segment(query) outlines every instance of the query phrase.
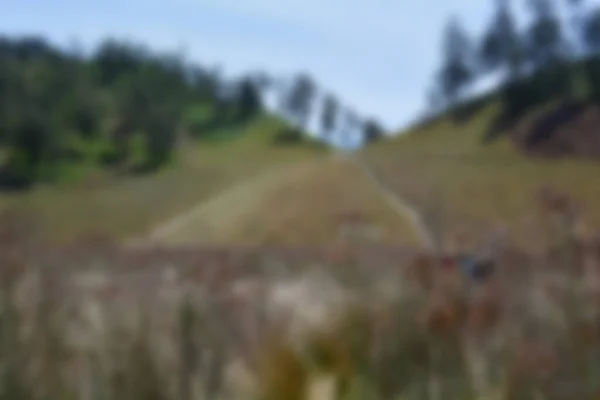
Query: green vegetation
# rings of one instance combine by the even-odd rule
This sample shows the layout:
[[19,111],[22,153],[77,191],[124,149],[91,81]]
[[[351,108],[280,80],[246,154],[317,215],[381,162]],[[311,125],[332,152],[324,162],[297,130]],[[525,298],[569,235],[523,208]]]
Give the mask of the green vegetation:
[[516,150],[509,138],[503,138],[485,146],[481,144],[482,133],[499,108],[493,105],[466,124],[457,124],[449,117],[415,131],[404,134],[390,141],[383,141],[368,148],[361,156],[393,191],[413,205],[429,219],[432,229],[443,231],[445,238],[451,238],[459,233],[468,235],[469,240],[475,240],[493,227],[504,226],[509,228],[514,238],[524,245],[532,245],[545,232],[543,226],[532,223],[530,203],[540,188],[547,185],[570,194],[579,203],[579,207],[593,227],[600,222],[600,208],[597,200],[600,196],[600,166],[595,160],[577,159],[565,159],[561,160],[526,157]]
[[[430,227],[446,240],[447,246],[454,246],[457,235],[470,242],[476,241],[493,227],[506,227],[520,244],[532,247],[544,234],[546,227],[535,223],[529,204],[543,186],[571,195],[576,201],[573,207],[586,215],[588,223],[595,227],[600,221],[599,192],[600,166],[594,158],[599,156],[595,135],[600,124],[597,118],[599,96],[598,15],[597,7],[582,8],[583,2],[570,2],[571,11],[578,14],[577,23],[568,28],[557,15],[555,2],[548,0],[530,1],[530,23],[519,29],[509,1],[500,1],[490,22],[480,38],[471,38],[457,18],[452,18],[444,32],[443,62],[431,93],[432,107],[428,116],[411,128],[392,139],[378,142],[367,148],[361,156],[387,185],[424,215]],[[493,71],[504,77],[496,91],[474,98],[466,98],[470,86]],[[548,155],[565,155],[559,159]],[[570,115],[570,108],[579,110]]]
[[[388,205],[376,188],[357,166],[345,159],[318,160],[291,167],[261,185],[255,184],[236,196],[246,198],[244,205],[233,211],[225,212],[226,207],[231,208],[232,198],[220,200],[220,212],[213,211],[212,225],[218,242],[224,244],[229,243],[259,245],[265,243],[291,246],[296,245],[316,245],[349,239],[354,240],[390,244],[399,243],[418,244],[414,228],[404,216],[400,215]],[[195,236],[181,232],[188,239]]]
[[5,155],[0,182],[5,187],[23,187],[33,183],[58,181],[82,174],[71,170],[95,166],[121,173],[153,171],[173,160],[179,143],[189,137],[199,138],[225,126],[240,126],[260,113],[262,108],[256,86],[249,76],[237,82],[227,82],[231,93],[224,95],[219,91],[226,84],[206,69],[187,65],[175,54],[155,54],[140,46],[112,40],[104,41],[90,58],[58,49],[38,37],[1,38],[0,43],[0,100],[1,142]]
[[0,196],[0,211],[14,211],[27,215],[34,220],[42,236],[50,240],[62,242],[69,241],[87,234],[104,234],[118,239],[145,234],[157,225],[183,212],[231,185],[253,177],[267,170],[313,158],[325,153],[326,149],[316,145],[296,146],[276,146],[273,139],[287,126],[275,117],[258,117],[241,128],[231,127],[223,130],[230,138],[226,140],[217,140],[198,143],[193,139],[189,139],[189,144],[183,143],[172,163],[151,174],[115,176],[112,172],[92,167],[85,170],[80,166],[72,170],[80,175],[77,181],[39,185],[31,190],[4,194]]
[[[494,119],[490,120],[483,140],[492,139],[514,127],[520,120],[538,108],[554,100],[561,101],[576,99],[597,102],[600,98],[600,58],[596,57],[600,46],[600,12],[597,7],[587,8],[584,1],[568,1],[569,8],[575,22],[570,26],[566,25],[557,11],[557,3],[552,0],[535,0],[528,2],[530,22],[521,29],[512,10],[511,1],[496,1],[496,10],[481,38],[472,38],[457,17],[452,17],[443,33],[442,64],[437,73],[429,95],[431,109],[427,120],[435,119],[436,115],[449,115],[461,122],[467,120],[491,99],[499,100],[501,109]],[[479,79],[487,77],[491,72],[502,78],[497,93],[476,100],[464,101],[471,87]]]
[[[581,236],[564,222],[572,218],[565,209],[542,209],[560,241],[547,242],[538,254],[519,253],[518,249],[503,247],[465,273],[462,257],[403,253],[406,249],[385,248],[387,257],[381,255],[382,247],[349,243],[331,248],[331,257],[318,257],[319,265],[307,264],[317,253],[306,247],[286,256],[276,248],[223,247],[192,252],[170,251],[112,252],[100,247],[83,258],[64,253],[40,252],[26,266],[7,256],[8,241],[2,241],[2,306],[0,312],[2,359],[0,397],[14,399],[53,399],[97,397],[115,399],[172,399],[215,398],[327,400],[364,399],[496,399],[572,398],[594,400],[599,394],[598,373],[598,268],[597,239]],[[283,315],[293,318],[294,324],[278,323]],[[474,274],[491,265],[486,274]],[[109,268],[101,260],[111,260]],[[149,263],[163,268],[148,268]]]
[[[346,109],[342,114],[349,126],[361,125],[370,146],[357,155],[324,158],[328,148],[304,135],[317,90],[312,78],[300,73],[281,97],[281,110],[294,126],[264,112],[257,92],[265,77],[245,77],[239,82],[224,82],[205,69],[184,65],[176,56],[156,55],[133,45],[108,41],[90,58],[59,51],[36,39],[8,39],[0,42],[1,181],[6,188],[29,188],[0,195],[0,400],[103,399],[169,399],[444,400],[599,399],[600,390],[600,237],[589,228],[600,224],[600,164],[582,157],[559,159],[528,157],[520,141],[543,117],[555,115],[565,103],[580,103],[596,113],[599,94],[600,11],[581,12],[571,47],[551,0],[531,0],[531,24],[519,30],[507,1],[499,1],[489,28],[475,45],[456,17],[446,28],[443,63],[431,95],[435,105],[429,118],[393,140],[384,140],[380,124]],[[94,232],[122,240],[149,233],[182,215],[184,224],[147,248],[83,240],[70,247],[51,246]],[[414,207],[442,248],[418,249],[415,228],[383,199],[389,188]],[[464,102],[470,84],[489,71],[504,73],[498,92]],[[341,102],[327,94],[321,117],[322,130],[330,135],[339,119]],[[41,247],[19,215],[29,215],[45,240]],[[186,249],[155,245],[198,244]],[[584,2],[571,0],[573,13]]]
[[44,237],[61,242],[89,233],[98,233],[120,238],[143,233],[158,223],[174,216],[218,191],[269,168],[310,158],[323,152],[326,146],[275,117],[268,115],[261,104],[260,79],[252,74],[233,81],[226,81],[206,68],[185,64],[177,54],[157,54],[139,45],[111,40],[105,40],[91,56],[84,56],[60,49],[37,37],[4,38],[0,39],[0,211],[10,210],[25,214],[36,221]]

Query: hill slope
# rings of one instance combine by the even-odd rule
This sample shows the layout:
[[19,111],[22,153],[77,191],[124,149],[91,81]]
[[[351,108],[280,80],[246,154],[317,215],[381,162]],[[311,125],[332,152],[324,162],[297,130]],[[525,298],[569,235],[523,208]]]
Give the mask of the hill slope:
[[215,245],[236,244],[242,245],[273,244],[316,245],[354,238],[363,241],[417,243],[417,233],[409,220],[388,205],[373,184],[353,163],[345,158],[334,156],[302,161],[268,169],[252,178],[234,185],[199,203],[190,210],[157,226],[147,238],[145,242],[172,245],[181,245],[198,243]]
[[328,152],[317,145],[307,144],[275,145],[275,138],[287,125],[273,117],[263,116],[242,127],[230,128],[228,132],[213,135],[213,139],[181,143],[175,163],[153,174],[117,176],[101,170],[88,172],[85,179],[60,185],[39,186],[27,192],[0,194],[0,211],[12,210],[26,215],[34,220],[42,235],[54,241],[67,241],[88,234],[105,234],[117,238],[124,238],[145,234],[157,224],[177,215],[232,184],[249,178],[260,172],[286,164],[324,156]]
[[[442,232],[448,238],[456,238],[458,232],[468,232],[473,241],[492,226],[504,224],[511,228],[515,238],[530,242],[543,232],[533,230],[532,218],[536,218],[534,196],[541,186],[547,185],[572,196],[586,216],[594,223],[600,223],[600,206],[597,200],[600,196],[600,164],[589,159],[576,158],[552,159],[525,156],[518,148],[513,140],[514,132],[506,132],[493,142],[484,145],[486,130],[498,112],[498,106],[493,103],[485,107],[466,122],[460,124],[447,116],[434,122],[373,145],[363,151],[360,155],[390,188],[419,208],[432,229]],[[523,119],[517,129],[525,129],[530,119]]]

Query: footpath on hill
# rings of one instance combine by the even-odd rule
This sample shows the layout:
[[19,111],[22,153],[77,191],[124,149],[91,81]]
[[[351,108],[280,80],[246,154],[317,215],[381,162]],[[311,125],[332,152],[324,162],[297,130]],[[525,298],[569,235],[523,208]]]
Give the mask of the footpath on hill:
[[358,166],[373,185],[374,188],[378,193],[395,212],[407,220],[411,225],[417,234],[420,242],[423,247],[429,250],[434,250],[436,247],[434,236],[424,221],[424,219],[416,207],[408,203],[385,185],[365,162],[356,157],[351,157],[350,160]]
[[363,161],[351,154],[336,153],[327,159],[312,160],[274,168],[255,177],[234,185],[205,201],[199,203],[190,209],[156,226],[144,237],[131,239],[125,243],[129,245],[175,245],[225,242],[240,223],[253,214],[262,212],[264,198],[273,192],[284,183],[306,174],[317,166],[316,163],[324,163],[341,162],[358,167],[371,184],[373,189],[385,202],[390,209],[407,222],[416,234],[420,244],[425,248],[434,249],[434,240],[417,209],[416,209],[386,187]]
[[275,167],[254,177],[232,185],[227,189],[206,200],[200,202],[190,209],[157,225],[145,237],[129,239],[125,244],[129,245],[150,245],[154,244],[169,245],[212,242],[212,240],[226,236],[229,229],[247,214],[253,212],[260,204],[262,196],[277,186],[281,181],[314,164],[315,160],[311,160],[290,165]]

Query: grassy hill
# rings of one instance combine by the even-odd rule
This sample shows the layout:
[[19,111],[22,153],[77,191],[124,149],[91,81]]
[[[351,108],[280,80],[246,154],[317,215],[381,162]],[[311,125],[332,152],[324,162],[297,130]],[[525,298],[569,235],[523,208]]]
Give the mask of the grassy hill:
[[485,138],[500,109],[493,96],[489,96],[477,112],[461,123],[449,115],[443,116],[373,145],[363,151],[361,156],[394,191],[421,210],[429,220],[432,228],[445,232],[446,237],[454,237],[459,232],[470,232],[472,237],[478,237],[492,226],[502,224],[511,228],[516,238],[530,242],[540,233],[541,225],[533,223],[535,207],[534,198],[540,187],[547,185],[558,191],[568,193],[592,224],[600,222],[600,184],[600,164],[592,159],[572,157],[553,158],[535,157],[521,151],[515,139],[518,132],[530,129],[539,118],[546,117],[554,110],[553,105],[536,110],[521,119],[509,129],[499,132],[498,139],[487,143]]
[[89,233],[110,235],[119,238],[142,235],[157,224],[174,216],[233,184],[250,178],[262,171],[299,161],[323,156],[327,151],[317,144],[310,142],[286,145],[276,145],[276,138],[287,126],[280,120],[271,116],[261,116],[244,125],[233,126],[211,134],[210,138],[180,143],[177,156],[171,164],[152,174],[128,175],[119,175],[91,166],[84,171],[79,168],[71,179],[59,184],[39,185],[29,191],[0,194],[0,211],[13,210],[34,220],[42,235],[54,241],[70,240]]
[[225,245],[233,243],[246,245],[267,244],[306,245],[321,245],[325,243],[332,243],[344,238],[379,243],[404,243],[417,244],[415,232],[406,219],[387,205],[373,185],[355,165],[341,157],[316,158],[277,169],[233,187],[193,212],[167,235],[162,234],[163,241],[173,244],[190,244],[199,239],[215,244]]

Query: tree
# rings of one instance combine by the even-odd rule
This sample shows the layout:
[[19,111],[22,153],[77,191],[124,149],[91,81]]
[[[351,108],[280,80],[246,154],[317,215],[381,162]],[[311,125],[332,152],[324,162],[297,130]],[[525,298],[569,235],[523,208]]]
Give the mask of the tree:
[[260,72],[255,72],[249,75],[249,79],[253,82],[254,86],[260,91],[266,90],[270,88],[274,85],[274,79],[270,75],[262,71],[258,71]]
[[440,84],[445,98],[450,102],[454,102],[462,93],[465,88],[474,79],[473,62],[473,56],[472,47],[468,35],[457,18],[452,18],[447,25],[444,33],[443,50],[443,62],[442,67],[439,73]]
[[146,56],[145,50],[140,46],[135,46],[129,43],[122,42],[112,39],[108,39],[103,42],[98,49],[93,58],[93,63],[97,70],[99,82],[103,85],[112,84],[118,79],[134,72],[142,66]]
[[519,76],[523,67],[524,57],[524,52],[522,40],[516,26],[515,20],[508,0],[498,0],[495,14],[491,24],[484,34],[483,39],[480,45],[479,54],[480,63],[485,71],[493,71],[502,68],[506,70],[508,79],[513,79]]
[[585,22],[583,32],[585,47],[588,52],[593,55],[585,61],[585,72],[588,85],[590,89],[592,99],[595,101],[600,103],[600,59],[598,55],[600,52],[600,7],[597,8],[591,12]]
[[339,105],[337,100],[332,94],[327,94],[324,98],[323,103],[323,107],[321,117],[321,125],[322,129],[326,135],[330,136],[336,125],[336,117],[338,114]]
[[239,85],[238,102],[238,110],[240,119],[245,120],[254,116],[262,109],[262,105],[261,98],[256,85],[249,77],[243,79]]
[[27,182],[32,182],[39,178],[42,171],[48,172],[48,168],[49,164],[52,160],[53,152],[56,144],[53,140],[49,122],[46,115],[41,110],[31,106],[24,105],[25,108],[13,127],[9,145],[10,153],[9,151],[8,165],[13,175],[18,176],[20,180]]
[[289,91],[284,98],[283,105],[284,109],[294,120],[297,126],[303,129],[306,129],[311,106],[316,90],[316,86],[312,79],[306,74],[299,74],[295,78]]
[[[116,40],[106,40],[90,58],[76,52],[57,48],[38,37],[13,38],[0,35],[0,144],[4,157],[0,157],[0,185],[9,186],[57,177],[64,169],[64,164],[97,162],[102,166],[117,166],[124,172],[131,171],[131,167],[159,167],[174,156],[181,128],[200,121],[202,130],[214,129],[240,117],[247,118],[260,111],[262,105],[258,85],[269,86],[273,80],[266,74],[252,74],[238,82],[233,82],[204,67],[188,65],[180,54],[151,52],[142,46]],[[316,86],[305,76],[295,82],[289,105],[299,123],[306,124]]]
[[573,69],[568,60],[568,48],[565,39],[561,22],[552,0],[528,0],[533,19],[527,31],[529,64],[535,72],[535,86],[531,90],[537,93],[538,102],[546,101],[550,98],[562,97],[571,95],[575,87],[573,80]]
[[384,130],[378,122],[374,118],[370,118],[365,121],[364,126],[363,134],[366,142],[371,143],[378,140],[384,136]]
[[145,162],[143,167],[148,170],[154,170],[166,163],[172,155],[172,151],[176,143],[177,136],[176,134],[177,128],[175,124],[176,119],[169,115],[167,110],[154,110],[144,130],[145,136],[147,153]]
[[533,67],[537,69],[563,60],[565,55],[565,44],[560,20],[551,0],[529,0],[529,6],[530,10],[533,15],[533,20],[528,30],[527,39],[529,60]]
[[583,33],[583,37],[585,45],[587,50],[592,53],[596,53],[600,52],[600,7],[596,7],[589,15],[584,24]]
[[573,48],[575,50],[575,54],[579,55],[583,49],[585,44],[583,39],[584,39],[585,20],[584,7],[585,0],[566,0],[571,12],[570,19],[571,24],[571,28],[573,32],[574,39]]
[[570,10],[570,26],[572,34],[572,39],[569,44],[569,48],[572,56],[577,60],[571,67],[571,78],[573,91],[576,93],[589,92],[589,88],[594,85],[589,82],[590,76],[588,76],[586,62],[579,62],[579,58],[586,55],[586,51],[585,30],[586,26],[584,5],[586,0],[566,0]]

